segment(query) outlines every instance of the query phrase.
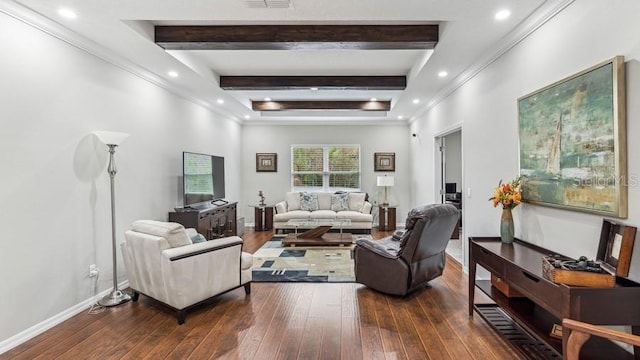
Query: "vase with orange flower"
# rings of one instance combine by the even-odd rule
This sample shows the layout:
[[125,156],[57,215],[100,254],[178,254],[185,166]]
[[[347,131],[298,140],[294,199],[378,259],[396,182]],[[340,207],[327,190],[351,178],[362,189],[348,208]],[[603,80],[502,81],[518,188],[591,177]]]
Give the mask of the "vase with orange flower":
[[521,184],[521,177],[518,177],[511,181],[504,183],[500,180],[499,184],[495,189],[493,195],[489,200],[492,201],[494,207],[496,207],[500,204],[503,210],[500,223],[500,236],[503,243],[510,244],[514,242],[514,224],[512,210],[521,203],[521,195],[522,191]]

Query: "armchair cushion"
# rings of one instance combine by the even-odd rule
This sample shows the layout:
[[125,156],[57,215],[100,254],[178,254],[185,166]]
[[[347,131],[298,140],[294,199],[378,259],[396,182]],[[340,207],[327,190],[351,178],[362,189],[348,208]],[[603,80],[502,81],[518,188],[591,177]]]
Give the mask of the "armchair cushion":
[[132,225],[132,230],[138,232],[144,233],[165,238],[171,247],[178,247],[193,244],[187,233],[183,225],[172,222],[163,222],[151,220],[137,220]]

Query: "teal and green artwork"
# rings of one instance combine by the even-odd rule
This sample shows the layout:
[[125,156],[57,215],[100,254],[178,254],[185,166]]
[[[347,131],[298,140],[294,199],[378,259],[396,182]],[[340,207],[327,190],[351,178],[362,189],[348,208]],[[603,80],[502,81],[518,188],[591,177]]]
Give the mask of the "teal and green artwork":
[[626,218],[627,207],[626,174],[626,139],[624,108],[624,59],[619,56],[518,99],[520,155],[520,172],[523,182],[523,201],[533,203]]

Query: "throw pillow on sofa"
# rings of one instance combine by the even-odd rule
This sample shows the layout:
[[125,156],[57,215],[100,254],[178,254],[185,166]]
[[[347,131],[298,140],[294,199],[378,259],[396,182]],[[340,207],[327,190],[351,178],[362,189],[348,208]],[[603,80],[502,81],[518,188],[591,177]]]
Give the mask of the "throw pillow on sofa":
[[287,192],[285,195],[285,200],[287,204],[287,211],[300,210],[300,199],[301,197],[299,192]]
[[362,212],[365,202],[366,197],[366,193],[349,193],[349,210],[353,211]]
[[204,242],[206,242],[207,241],[205,237],[199,233],[192,236],[191,235],[191,240],[193,244]]
[[331,195],[331,210],[338,212],[339,211],[345,211],[349,210],[349,194],[347,193],[336,193]]
[[310,211],[315,211],[319,209],[317,193],[300,192],[300,208],[301,210]]

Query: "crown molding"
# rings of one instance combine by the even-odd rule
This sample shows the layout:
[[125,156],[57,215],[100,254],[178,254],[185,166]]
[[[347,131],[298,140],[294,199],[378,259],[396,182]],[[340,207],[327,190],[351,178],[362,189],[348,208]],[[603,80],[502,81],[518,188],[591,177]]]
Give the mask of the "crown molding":
[[10,1],[0,1],[0,13],[3,13],[20,21],[51,36],[69,44],[112,65],[128,72],[144,80],[194,104],[203,107],[212,112],[225,118],[241,124],[242,120],[238,119],[236,115],[224,112],[206,99],[203,99],[167,81],[163,78],[152,72],[143,68],[113,51],[81,35],[42,15],[35,12],[23,5],[12,0]]
[[539,7],[537,11],[522,22],[498,45],[488,50],[473,64],[462,73],[448,86],[443,89],[427,104],[411,118],[408,121],[409,125],[419,119],[469,81],[513,48],[532,34],[538,29],[574,2],[576,0],[550,0]]

